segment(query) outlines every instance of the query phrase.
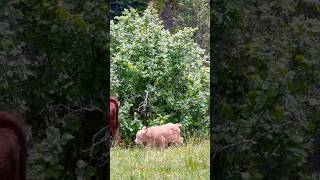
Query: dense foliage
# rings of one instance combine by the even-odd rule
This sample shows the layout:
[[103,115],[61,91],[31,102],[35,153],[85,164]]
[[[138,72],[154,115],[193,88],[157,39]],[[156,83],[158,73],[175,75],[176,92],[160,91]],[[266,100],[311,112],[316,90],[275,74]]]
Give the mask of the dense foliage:
[[309,179],[312,173],[308,167],[307,160],[311,153],[319,154],[313,144],[313,138],[319,127],[320,103],[320,63],[319,59],[320,51],[319,41],[320,25],[319,17],[320,13],[318,1],[273,0],[269,1],[218,1],[213,1],[212,10],[213,19],[212,44],[212,55],[214,67],[211,83],[212,91],[212,121],[213,127],[212,134],[213,142],[212,146],[213,152],[212,157],[213,177],[220,179]]
[[111,20],[111,94],[118,96],[122,106],[120,112],[121,131],[126,139],[133,138],[135,134],[144,122],[148,125],[157,125],[169,122],[179,122],[183,124],[184,132],[188,135],[193,134],[202,135],[208,133],[209,122],[208,113],[209,85],[209,67],[202,66],[208,57],[203,49],[198,46],[192,38],[194,30],[190,28],[185,28],[173,34],[163,28],[156,12],[153,8],[148,8],[141,17],[136,10],[125,10],[122,16],[116,17],[117,23]]
[[111,19],[114,19],[115,16],[120,16],[124,9],[135,8],[141,15],[148,5],[152,5],[152,7],[156,9],[159,16],[162,21],[168,20],[164,17],[172,16],[169,20],[173,19],[173,32],[183,29],[184,27],[188,27],[197,28],[197,29],[194,33],[193,37],[196,42],[201,48],[205,49],[209,52],[210,45],[209,42],[210,29],[209,25],[210,21],[210,11],[209,0],[170,0],[169,5],[173,11],[169,13],[166,7],[166,3],[168,4],[167,0],[138,0],[120,1],[112,0],[110,3],[110,9]]
[[209,41],[210,29],[209,24],[210,26],[210,11],[209,0],[151,0],[150,3],[157,11],[160,16],[163,23],[170,27],[170,25],[173,33],[186,27],[190,27],[198,29],[194,33],[193,37],[196,42],[200,47],[209,51],[210,46]]
[[115,16],[120,16],[122,13],[124,9],[134,8],[135,9],[139,12],[142,13],[146,8],[150,0],[129,0],[123,1],[115,0],[111,0],[110,3],[110,13],[111,19],[114,19]]
[[106,108],[108,84],[107,63],[104,58],[108,55],[108,4],[104,1],[61,1],[55,0],[41,1],[35,0],[13,1],[1,1],[0,23],[0,101],[1,109],[15,110],[25,115],[29,127],[28,156],[28,179],[87,179],[91,177],[99,178],[105,170],[97,166],[100,161],[93,159],[102,157],[102,153],[108,149],[104,147],[97,148],[90,154],[86,151],[91,145],[91,137],[107,124]]
[[195,40],[200,46],[201,47],[205,49],[209,52],[210,46],[210,11],[209,0],[176,0],[176,13],[174,27],[177,29],[181,29],[184,27],[190,27],[199,29],[194,33],[194,38]]

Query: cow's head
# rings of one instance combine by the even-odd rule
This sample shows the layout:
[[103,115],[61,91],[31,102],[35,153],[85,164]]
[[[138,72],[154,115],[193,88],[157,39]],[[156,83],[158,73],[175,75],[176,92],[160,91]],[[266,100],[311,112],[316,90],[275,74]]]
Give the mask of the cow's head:
[[137,144],[141,144],[145,141],[146,135],[146,127],[143,127],[142,129],[137,132],[135,142]]

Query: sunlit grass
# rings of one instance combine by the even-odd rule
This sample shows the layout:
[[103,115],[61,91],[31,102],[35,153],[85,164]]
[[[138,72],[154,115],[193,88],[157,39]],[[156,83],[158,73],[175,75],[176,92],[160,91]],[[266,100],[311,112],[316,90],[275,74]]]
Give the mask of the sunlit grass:
[[198,143],[190,139],[184,146],[178,147],[172,147],[162,150],[154,148],[149,148],[135,147],[131,148],[115,147],[111,149],[111,163],[110,161],[111,169],[111,180],[117,180],[138,179],[145,180],[182,179],[180,180],[197,179],[195,180],[209,179],[209,141],[206,140]]

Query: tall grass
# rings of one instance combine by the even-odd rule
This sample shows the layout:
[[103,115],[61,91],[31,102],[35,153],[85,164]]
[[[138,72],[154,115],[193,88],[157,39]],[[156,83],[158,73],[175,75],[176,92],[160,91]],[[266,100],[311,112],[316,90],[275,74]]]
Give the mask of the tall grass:
[[209,179],[210,170],[209,169],[209,141],[205,140],[206,141],[198,142],[193,140],[189,140],[185,145],[178,147],[171,147],[161,150],[162,149],[139,147],[136,146],[131,148],[115,147],[111,149],[111,163],[110,161],[111,169],[111,180],[128,180],[132,179],[147,180],[168,180],[166,179],[185,180],[194,179],[196,180]]

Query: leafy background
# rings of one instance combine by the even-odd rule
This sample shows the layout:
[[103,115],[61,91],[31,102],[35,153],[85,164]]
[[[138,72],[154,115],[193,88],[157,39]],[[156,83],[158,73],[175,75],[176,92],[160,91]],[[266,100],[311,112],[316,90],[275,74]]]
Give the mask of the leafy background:
[[211,35],[212,45],[211,57],[214,61],[214,68],[211,81],[212,93],[212,135],[213,143],[211,143],[212,157],[211,161],[213,176],[220,179],[309,179],[319,171],[319,129],[319,84],[319,70],[320,65],[319,56],[320,52],[319,39],[320,26],[319,15],[319,1],[296,1],[292,0],[286,1],[279,0],[265,1],[223,1],[217,0],[212,2],[211,14],[213,18]]
[[108,30],[109,26],[108,5],[105,1],[61,1],[55,0],[39,1],[35,0],[15,1],[1,1],[0,48],[0,104],[1,108],[22,113],[26,120],[29,128],[28,155],[27,167],[28,179],[87,179],[91,177],[98,179],[102,177],[104,171],[103,164],[107,148],[102,144],[91,151],[87,151],[91,147],[94,134],[107,125],[107,107],[108,75],[106,59],[109,47],[108,42],[109,35]]

